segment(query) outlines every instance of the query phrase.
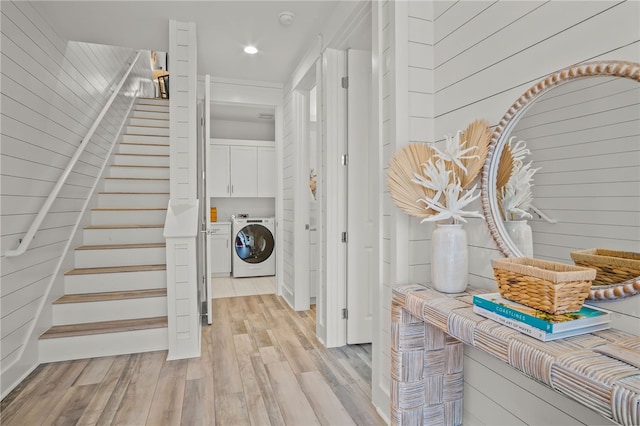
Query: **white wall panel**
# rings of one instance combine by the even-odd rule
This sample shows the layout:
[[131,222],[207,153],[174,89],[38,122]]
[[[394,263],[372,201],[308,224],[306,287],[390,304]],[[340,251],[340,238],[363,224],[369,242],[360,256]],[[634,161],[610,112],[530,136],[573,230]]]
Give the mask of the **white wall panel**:
[[[1,176],[0,250],[15,249],[58,179],[135,54],[131,49],[62,40],[31,2],[7,2],[2,3],[1,18],[2,46],[1,95],[2,109],[0,113],[2,145],[0,155]],[[51,323],[50,310],[46,306],[48,296],[61,292],[60,266],[74,228],[79,220],[90,190],[97,178],[131,100],[130,93],[137,89],[139,79],[151,77],[148,62],[140,61],[118,95],[65,184],[27,252],[17,257],[0,259],[2,286],[0,294],[2,365],[2,397],[36,364],[38,357],[35,341],[39,330]]]
[[[433,21],[433,27],[420,26],[420,30],[432,33],[418,35],[417,22],[411,22],[407,36],[391,19],[389,26],[382,25],[377,29],[385,43],[384,54],[393,68],[398,55],[408,54],[408,64],[434,64],[432,70],[408,66],[409,90],[433,95],[429,112],[426,98],[410,95],[412,111],[433,121],[429,142],[439,140],[479,118],[487,119],[492,125],[497,124],[512,103],[535,82],[549,73],[578,62],[602,59],[640,60],[638,33],[640,26],[640,2],[594,2],[530,1],[524,2],[438,1],[434,2],[409,2],[408,15]],[[626,172],[633,169],[637,174],[638,154],[636,122],[628,126],[618,125],[613,136],[611,129],[595,130],[593,139],[607,140],[607,144],[592,143],[588,149],[557,148],[553,141],[561,136],[557,134],[539,142],[539,154],[546,163],[538,184],[554,187],[552,194],[567,196],[558,181],[583,181],[593,168],[605,168],[604,172],[578,195],[556,207],[558,215],[571,217],[560,235],[550,223],[533,221],[540,229],[539,245],[555,255],[566,254],[570,244],[596,244],[597,240],[575,237],[578,217],[594,223],[592,237],[599,237],[602,244],[624,244],[635,239],[624,236],[638,233],[637,206],[640,199],[638,178]],[[476,351],[465,351],[465,424],[607,424],[590,410],[507,368],[501,363]],[[501,256],[484,221],[473,219],[466,226],[469,243],[469,283],[476,287],[496,289],[490,261]],[[389,95],[383,90],[381,97],[383,107],[384,161],[386,165],[396,149],[397,126],[406,126],[412,135],[419,126],[409,112],[407,119],[396,112],[404,107],[394,89],[395,79],[403,75],[403,70],[397,70],[397,77],[392,72],[383,73],[382,88],[391,87]],[[387,197],[384,201],[383,220],[383,241],[384,281],[380,290],[383,320],[388,318],[392,286],[403,282],[391,282],[394,269],[400,267],[393,255],[398,239],[404,237],[394,226],[397,209]],[[428,259],[431,224],[421,224],[410,222],[408,239],[410,247],[408,270],[412,282],[428,283],[430,267]],[[605,308],[614,309],[616,325],[626,329],[638,324],[638,313],[626,301],[605,304]],[[636,227],[629,225],[622,231],[606,224],[595,224],[603,215],[617,209],[619,218],[634,210]],[[598,188],[608,192],[607,206],[583,213],[589,205],[589,194]],[[404,36],[422,44],[431,38],[434,42],[431,58],[411,56],[427,52],[397,41]],[[389,2],[381,10],[393,16],[401,10],[397,3]],[[373,378],[383,387],[388,365],[381,361],[381,373]],[[540,205],[554,212],[551,198],[540,198]],[[381,345],[382,359],[389,359],[388,346]],[[386,323],[382,321],[381,336],[387,336]],[[480,209],[480,202],[475,202],[471,209]],[[558,248],[558,240],[566,240],[562,247]],[[611,34],[603,28],[615,29]],[[535,399],[535,409],[529,405]],[[622,145],[629,141],[636,145]],[[385,410],[385,403],[378,403]]]
[[[532,84],[545,75],[577,62],[603,58],[611,51],[628,52],[623,57],[614,54],[614,58],[638,61],[638,53],[629,54],[628,43],[637,43],[638,3],[588,2],[551,2],[499,2],[484,10],[473,2],[458,2],[438,16],[435,22],[436,32],[449,34],[443,39],[436,37],[435,103],[437,135],[463,128],[475,118],[484,118],[495,125],[511,104]],[[469,350],[465,362],[470,374],[465,373],[465,402],[469,393],[474,395],[466,405],[465,424],[468,417],[486,424],[510,423],[515,417],[525,424],[606,424],[587,408],[563,398],[543,387],[532,397],[518,396],[525,389],[536,389],[532,382],[506,368],[499,362]],[[610,167],[602,176],[611,176],[584,186],[583,193],[590,193],[600,188],[611,194],[610,203],[621,202],[614,209],[632,209],[639,191],[637,179],[615,172],[623,179],[611,186],[600,181],[615,180],[614,168],[638,164],[637,143],[633,155],[616,154],[614,144],[606,145],[615,152],[604,155],[605,147],[594,148],[597,154],[584,153],[584,149],[558,149],[551,143],[545,145],[541,140],[540,149],[546,155],[539,185],[550,186],[549,196],[566,197],[576,193],[563,187],[567,180],[581,180],[587,177],[588,169]],[[469,235],[470,271],[469,282],[475,286],[496,289],[489,260],[501,256],[482,222],[475,220],[465,226]],[[534,220],[533,227],[539,224],[548,231],[537,237],[537,247],[547,255],[566,257],[571,245],[596,244],[595,240],[564,234],[573,232],[568,229],[559,234],[549,234],[550,224]],[[564,222],[581,221],[597,223],[605,212],[579,210],[566,205],[554,211],[549,207],[544,210],[562,217]],[[494,403],[491,409],[481,408],[472,401],[485,399]],[[521,402],[523,398],[537,403],[537,408],[529,411]],[[609,234],[608,239],[599,240],[603,244],[625,244]],[[615,34],[602,34],[601,29],[616,26]],[[577,198],[576,205],[588,205],[588,200]],[[607,304],[609,308],[623,311],[624,307]],[[541,205],[550,206],[550,201],[540,199]],[[623,211],[614,213],[621,219],[626,215]],[[491,382],[475,377],[492,377]],[[637,221],[637,209],[635,215],[627,219]],[[608,232],[603,228],[600,232],[605,238]],[[492,25],[481,24],[490,21],[499,23]],[[564,136],[557,133],[551,140]],[[504,385],[493,385],[497,380]]]

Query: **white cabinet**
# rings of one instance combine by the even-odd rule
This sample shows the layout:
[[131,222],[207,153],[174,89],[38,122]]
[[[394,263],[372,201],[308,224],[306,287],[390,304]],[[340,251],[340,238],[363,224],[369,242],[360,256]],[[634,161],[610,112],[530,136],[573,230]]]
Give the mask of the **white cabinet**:
[[208,169],[208,177],[207,186],[210,197],[229,197],[231,188],[230,183],[230,159],[229,146],[221,145],[211,145],[210,156],[210,163]]
[[276,197],[276,161],[275,148],[271,147],[257,147],[257,182],[258,188],[257,188],[259,196],[264,197]]
[[258,197],[258,170],[257,147],[249,146],[230,146],[230,181],[231,187],[230,196],[235,197]]
[[245,144],[235,145],[215,144],[211,145],[211,156],[208,173],[209,179],[207,183],[210,197],[276,197],[276,167],[275,148],[270,146],[253,146]]
[[226,222],[214,222],[210,224],[211,251],[210,255],[212,260],[211,265],[211,274],[218,275],[230,275],[231,271],[231,224]]

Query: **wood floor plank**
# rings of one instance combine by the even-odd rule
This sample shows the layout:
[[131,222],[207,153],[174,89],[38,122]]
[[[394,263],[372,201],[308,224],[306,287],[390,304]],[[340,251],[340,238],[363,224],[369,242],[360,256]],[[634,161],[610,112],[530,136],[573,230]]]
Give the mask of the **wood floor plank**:
[[266,369],[277,401],[280,407],[285,424],[290,425],[319,425],[320,423],[299,384],[293,371],[287,362],[267,364]]
[[161,368],[146,423],[150,425],[167,426],[180,424],[183,406],[183,399],[185,395],[186,378],[188,363],[188,359],[168,361],[165,359]]
[[129,383],[127,387],[125,395],[114,419],[114,425],[134,425],[145,424],[152,401],[155,389],[163,363],[166,358],[166,352],[160,351],[155,352],[148,352],[142,354]]
[[81,417],[92,398],[98,387],[97,383],[88,385],[73,386],[67,390],[62,398],[56,405],[54,409],[44,421],[43,424],[50,425],[75,425]]
[[281,323],[272,330],[278,342],[280,348],[293,368],[294,372],[299,373],[307,371],[315,371],[316,368],[302,344],[298,339],[295,333],[289,325],[285,323]]
[[250,420],[247,412],[247,408],[243,392],[237,392],[239,393],[221,394],[223,395],[217,394],[215,404],[216,410],[215,414],[218,424],[223,425],[250,425]]
[[68,361],[57,364],[46,381],[41,384],[31,399],[32,403],[24,405],[16,414],[12,421],[7,423],[10,425],[19,425],[42,424],[47,416],[54,410],[57,405],[88,363],[88,360],[81,360],[81,362]]
[[79,386],[91,384],[99,384],[104,380],[106,375],[116,359],[113,355],[108,357],[103,357],[90,359],[88,364],[73,385],[75,386]]
[[267,412],[263,397],[261,393],[251,359],[251,356],[257,353],[257,349],[247,333],[242,335],[235,335],[234,339],[240,372],[244,387],[244,392],[247,409],[250,421],[252,425],[261,425],[269,423],[269,416]]
[[334,391],[357,425],[385,425],[385,423],[380,417],[371,403],[370,398],[361,390],[357,384],[348,384],[335,390]]
[[251,355],[251,361],[256,377],[256,381],[261,393],[269,419],[269,424],[273,426],[285,424],[269,378],[265,365],[259,355]]
[[227,394],[234,394],[243,391],[241,378],[237,362],[233,337],[230,326],[221,326],[214,329],[216,333],[213,333],[212,339],[214,348],[224,348],[224,350],[215,350],[213,354],[212,361],[214,373],[214,389],[216,396]]
[[[128,355],[117,356],[111,365],[103,380],[99,385],[90,402],[77,423],[78,426],[91,426],[97,424],[103,413],[108,412],[108,405],[117,389],[118,384],[121,384],[121,378],[123,374],[131,365],[132,358]],[[115,409],[112,411],[115,413]]]
[[320,373],[316,371],[298,374],[299,379],[301,386],[313,408],[321,424],[326,425],[340,425],[344,426],[351,425],[355,425],[354,421],[328,385]]
[[259,347],[259,352],[262,358],[264,364],[278,363],[279,362],[287,361],[287,359],[280,349],[279,347],[271,346]]
[[186,426],[216,425],[215,402],[213,392],[213,382],[208,378],[200,378],[186,381],[182,412],[182,417],[179,424]]
[[0,424],[9,424],[14,418],[17,412],[34,397],[42,384],[47,381],[51,374],[57,367],[57,363],[51,363],[47,364],[42,364],[37,367],[0,402]]

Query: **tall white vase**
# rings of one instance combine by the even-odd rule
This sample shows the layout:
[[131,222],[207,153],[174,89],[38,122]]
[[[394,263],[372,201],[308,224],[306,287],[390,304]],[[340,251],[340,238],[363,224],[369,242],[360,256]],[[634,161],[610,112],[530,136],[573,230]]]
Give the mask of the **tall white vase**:
[[533,258],[533,253],[532,230],[527,220],[515,220],[513,221],[504,221],[505,229],[509,237],[514,244],[520,251],[524,257]]
[[433,288],[441,292],[448,293],[459,293],[466,290],[468,282],[468,250],[466,230],[462,226],[462,224],[437,224],[432,234],[431,279]]

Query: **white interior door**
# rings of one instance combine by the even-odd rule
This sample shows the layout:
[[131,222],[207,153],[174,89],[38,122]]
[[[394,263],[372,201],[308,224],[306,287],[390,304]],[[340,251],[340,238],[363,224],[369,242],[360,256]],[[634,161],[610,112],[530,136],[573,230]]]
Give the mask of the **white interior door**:
[[348,88],[347,93],[347,150],[348,154],[347,183],[347,221],[348,233],[347,256],[347,344],[371,343],[373,323],[373,299],[376,279],[375,272],[378,268],[374,250],[376,214],[377,210],[375,190],[376,173],[372,169],[377,153],[376,147],[369,145],[370,118],[371,52],[349,49],[347,55]]
[[210,147],[211,123],[211,108],[210,91],[211,87],[210,80],[210,75],[206,74],[205,79],[204,112],[204,169],[203,178],[205,182],[204,189],[206,210],[205,214],[207,226],[206,241],[206,258],[203,260],[206,265],[206,273],[207,303],[207,320],[208,324],[212,324],[212,296],[212,279],[211,275],[212,267],[211,263],[212,243],[212,236],[209,232],[210,220],[210,199],[206,184],[208,173],[208,166],[210,163],[211,152]]

